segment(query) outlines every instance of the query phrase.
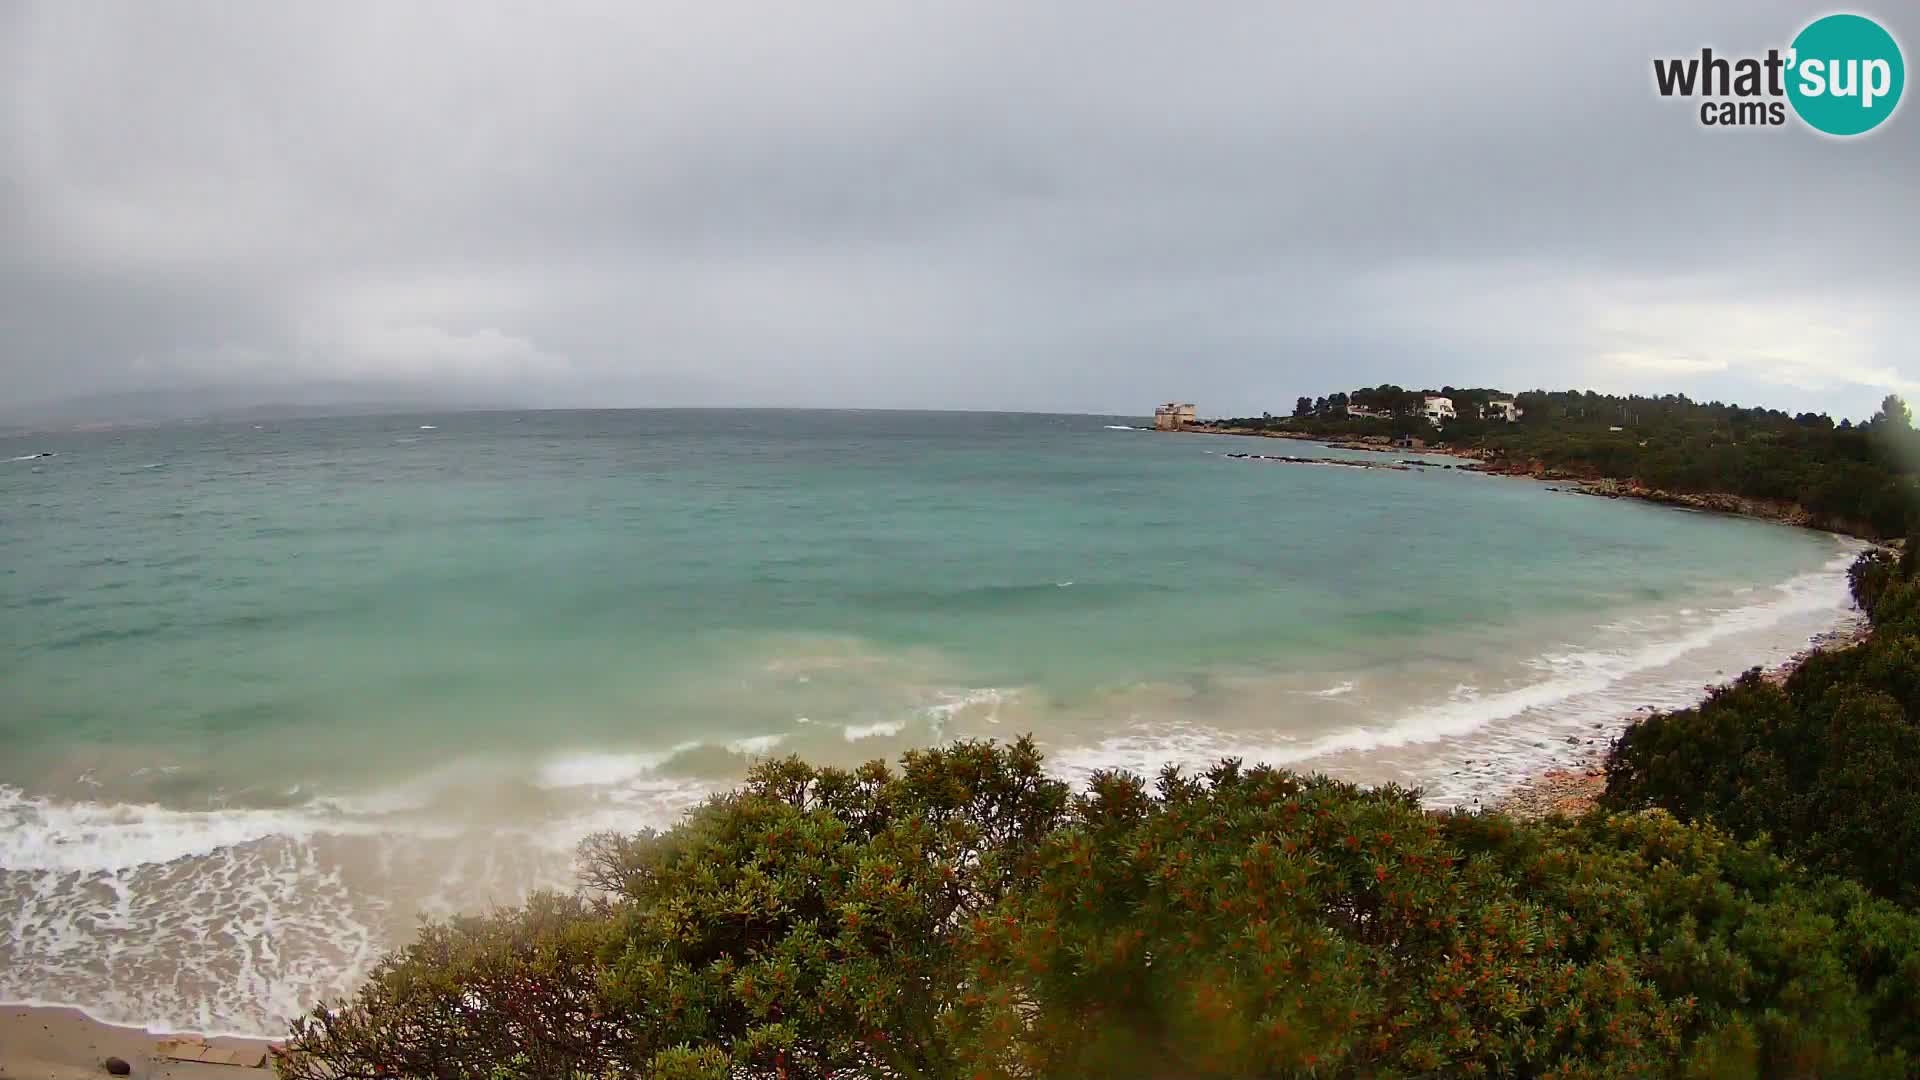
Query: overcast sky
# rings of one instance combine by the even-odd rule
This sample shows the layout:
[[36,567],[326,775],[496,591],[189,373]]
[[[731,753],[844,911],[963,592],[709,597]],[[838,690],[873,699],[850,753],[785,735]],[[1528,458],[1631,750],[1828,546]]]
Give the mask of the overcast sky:
[[[833,0],[829,3],[96,3],[0,3],[0,404],[146,389],[259,388],[263,397],[349,384],[541,405],[784,405],[1140,412],[1175,396],[1209,414],[1289,408],[1294,396],[1382,382],[1671,392],[1864,417],[1887,391],[1920,392],[1920,117],[1910,102],[1874,135],[1840,142],[1799,127],[1707,130],[1690,104],[1654,95],[1650,58],[1783,47],[1824,4],[1345,4],[1336,13],[1294,4]],[[1920,13],[1890,5],[1877,13],[1914,56]]]

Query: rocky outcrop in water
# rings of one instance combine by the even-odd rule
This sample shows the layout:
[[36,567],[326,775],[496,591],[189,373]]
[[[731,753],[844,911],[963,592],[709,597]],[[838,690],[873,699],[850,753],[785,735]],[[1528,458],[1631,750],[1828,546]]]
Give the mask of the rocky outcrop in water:
[[1245,453],[1230,453],[1222,456],[1233,459],[1267,461],[1285,463],[1332,466],[1362,469],[1383,469],[1399,471],[1410,471],[1406,465],[1377,462],[1355,461],[1330,458],[1313,458],[1283,455],[1268,455]]

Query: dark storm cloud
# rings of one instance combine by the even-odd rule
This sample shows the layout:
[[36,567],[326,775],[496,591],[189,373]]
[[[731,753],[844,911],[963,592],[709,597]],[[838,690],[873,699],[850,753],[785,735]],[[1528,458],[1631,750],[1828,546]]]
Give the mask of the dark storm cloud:
[[1797,128],[1712,131],[1652,91],[1649,58],[1699,50],[1763,53],[1820,11],[1790,4],[1622,5],[1600,13],[1533,4],[1456,10],[1415,3],[1310,13],[1275,4],[1143,5],[842,2],[805,11],[777,5],[16,5],[1,11],[0,368],[14,402],[164,386],[429,385],[539,404],[780,404],[1139,411],[1171,395],[1216,411],[1285,407],[1295,395],[1378,381],[1664,390],[1865,413],[1886,389],[1915,390],[1916,145],[1911,106],[1870,138],[1838,143]]

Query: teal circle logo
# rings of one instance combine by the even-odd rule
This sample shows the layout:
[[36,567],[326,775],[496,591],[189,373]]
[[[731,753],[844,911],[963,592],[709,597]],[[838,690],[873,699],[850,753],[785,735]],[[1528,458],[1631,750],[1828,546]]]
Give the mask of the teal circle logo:
[[1796,113],[1810,126],[1831,136],[1854,136],[1871,130],[1887,119],[1897,107],[1904,85],[1904,64],[1900,49],[1890,33],[1873,20],[1854,14],[1834,14],[1809,23],[1793,40],[1790,53],[1787,95]]

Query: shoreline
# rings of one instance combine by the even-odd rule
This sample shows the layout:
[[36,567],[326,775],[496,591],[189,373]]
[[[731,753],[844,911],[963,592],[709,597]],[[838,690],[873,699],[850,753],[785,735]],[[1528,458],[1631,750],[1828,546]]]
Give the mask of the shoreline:
[[271,1075],[272,1043],[266,1040],[222,1036],[206,1037],[184,1032],[154,1032],[140,1027],[115,1025],[96,1020],[77,1007],[42,1005],[0,1005],[0,1080],[73,1080],[109,1076],[108,1058],[126,1063],[131,1080],[263,1080]]
[[[1205,434],[1304,441],[1332,448],[1385,454],[1414,453],[1457,458],[1466,463],[1452,468],[1488,475],[1518,477],[1544,482],[1567,484],[1566,492],[1606,498],[1627,498],[1675,508],[1740,517],[1852,536],[1870,543],[1883,544],[1887,541],[1853,521],[1820,519],[1800,505],[1717,492],[1678,492],[1652,488],[1619,478],[1595,476],[1548,467],[1537,461],[1524,464],[1493,460],[1487,451],[1441,445],[1398,447],[1388,442],[1369,442],[1386,436],[1339,438],[1296,431],[1208,426],[1184,427],[1170,433]],[[1394,468],[1388,464],[1355,463],[1374,468]],[[1427,468],[1450,468],[1427,463]]]
[[[1614,741],[1629,727],[1651,713],[1636,712],[1617,719],[1610,728],[1602,732],[1606,741],[1593,740],[1583,745],[1572,763],[1556,765],[1522,780],[1500,798],[1484,807],[1486,811],[1504,813],[1521,820],[1535,820],[1558,814],[1576,816],[1594,808],[1605,789],[1604,763]],[[1873,629],[1863,613],[1855,611],[1840,625],[1817,635],[1787,660],[1763,671],[1763,679],[1781,685],[1802,665],[1819,653],[1848,648],[1866,641]],[[1708,686],[1693,707],[1705,702]]]
[[[1609,477],[1591,477],[1549,468],[1535,461],[1530,467],[1496,464],[1482,451],[1443,446],[1401,447],[1359,439],[1337,439],[1311,433],[1280,430],[1200,426],[1181,428],[1180,432],[1306,441],[1331,448],[1392,454],[1411,452],[1459,458],[1470,463],[1459,467],[1475,472],[1566,484],[1566,492],[1606,498],[1629,498],[1675,508],[1747,518],[1853,537],[1883,547],[1887,542],[1860,530],[1836,527],[1842,523],[1818,521],[1801,506],[1720,493],[1668,492]],[[1614,741],[1643,715],[1636,713],[1617,718],[1596,737],[1585,740],[1573,761],[1550,767],[1523,779],[1480,811],[1503,812],[1524,821],[1558,814],[1578,815],[1594,807],[1605,788],[1604,763]],[[1867,640],[1873,629],[1863,613],[1855,611],[1841,625],[1817,635],[1785,662],[1763,671],[1763,678],[1781,684],[1802,664],[1821,651],[1847,648]]]

